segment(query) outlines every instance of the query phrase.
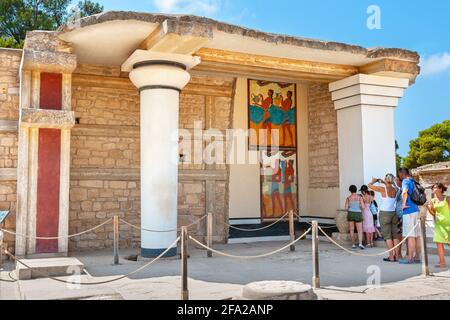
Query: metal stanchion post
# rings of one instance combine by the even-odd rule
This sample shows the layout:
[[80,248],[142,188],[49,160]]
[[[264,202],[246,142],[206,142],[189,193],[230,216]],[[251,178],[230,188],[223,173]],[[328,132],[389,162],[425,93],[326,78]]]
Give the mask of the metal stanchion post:
[[182,261],[181,270],[181,299],[184,300],[189,300],[188,281],[188,232],[187,227],[182,227],[181,232],[181,253]]
[[312,250],[313,258],[312,256],[313,262],[313,276],[312,280],[313,288],[317,289],[320,288],[320,283],[319,262],[319,230],[318,228],[319,226],[317,221],[313,221],[312,224]]
[[431,275],[430,274],[428,256],[427,243],[426,222],[426,216],[422,216],[420,221],[421,231],[422,236],[421,239],[421,243],[422,251],[421,249],[422,261],[422,275],[426,277]]
[[[294,216],[294,211],[290,211],[289,214],[289,223],[290,239],[291,243],[295,241],[295,233]],[[297,249],[296,248],[294,244],[290,246],[290,251],[293,252]]]
[[114,221],[114,265],[119,265],[119,216],[115,215],[114,218],[113,223]]
[[[207,246],[210,248],[212,248],[213,244],[213,215],[212,213],[208,213],[207,218]],[[209,250],[207,252],[207,257],[210,258],[212,257],[212,252],[213,251]]]

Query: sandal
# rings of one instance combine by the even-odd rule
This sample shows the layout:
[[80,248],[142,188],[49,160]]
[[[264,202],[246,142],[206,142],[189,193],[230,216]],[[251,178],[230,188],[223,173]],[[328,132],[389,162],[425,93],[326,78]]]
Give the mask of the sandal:
[[384,258],[383,260],[384,262],[388,262],[393,263],[398,262],[396,259],[392,260],[389,258]]
[[439,264],[434,267],[436,268],[445,269],[449,267],[446,265],[441,265]]

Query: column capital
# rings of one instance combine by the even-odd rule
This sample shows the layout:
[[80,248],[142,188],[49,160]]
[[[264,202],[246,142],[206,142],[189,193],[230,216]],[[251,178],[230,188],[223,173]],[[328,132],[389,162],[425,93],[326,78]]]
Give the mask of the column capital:
[[136,50],[122,66],[122,71],[126,72],[130,72],[130,79],[137,88],[141,91],[147,89],[173,89],[179,91],[189,82],[190,78],[188,70],[194,67],[200,63],[200,58],[188,55],[161,53],[152,52],[145,50]]
[[372,106],[393,107],[397,107],[401,97],[403,97],[404,91],[409,85],[409,79],[394,78],[390,77],[361,74],[358,74],[329,84],[329,89],[332,94],[332,99],[334,102],[336,110],[359,106]]

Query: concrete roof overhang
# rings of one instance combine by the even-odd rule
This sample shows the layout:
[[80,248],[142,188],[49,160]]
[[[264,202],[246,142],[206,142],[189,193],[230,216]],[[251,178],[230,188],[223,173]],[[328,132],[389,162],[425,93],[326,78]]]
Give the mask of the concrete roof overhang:
[[[419,73],[419,56],[416,52],[397,48],[377,48],[369,49],[359,46],[262,32],[220,22],[211,19],[189,15],[174,15],[111,11],[81,19],[63,26],[58,30],[59,38],[71,44],[77,57],[79,64],[94,64],[116,66],[121,66],[134,51],[138,49],[179,54],[194,54],[200,56],[203,62],[195,70],[238,74],[242,68],[242,74],[251,73],[248,69],[257,70],[256,75],[263,74],[271,68],[292,73],[298,72],[298,76],[317,74],[317,78],[329,81],[346,77],[359,72],[408,78],[413,82]],[[281,73],[279,77],[289,76]]]

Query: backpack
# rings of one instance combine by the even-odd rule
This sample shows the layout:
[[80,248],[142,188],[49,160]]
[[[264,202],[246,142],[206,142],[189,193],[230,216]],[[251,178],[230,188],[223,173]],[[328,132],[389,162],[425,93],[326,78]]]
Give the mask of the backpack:
[[412,179],[414,186],[414,187],[411,193],[410,194],[410,198],[412,202],[419,206],[423,206],[427,201],[426,192],[425,193],[425,188],[418,183],[418,182],[413,179]]

